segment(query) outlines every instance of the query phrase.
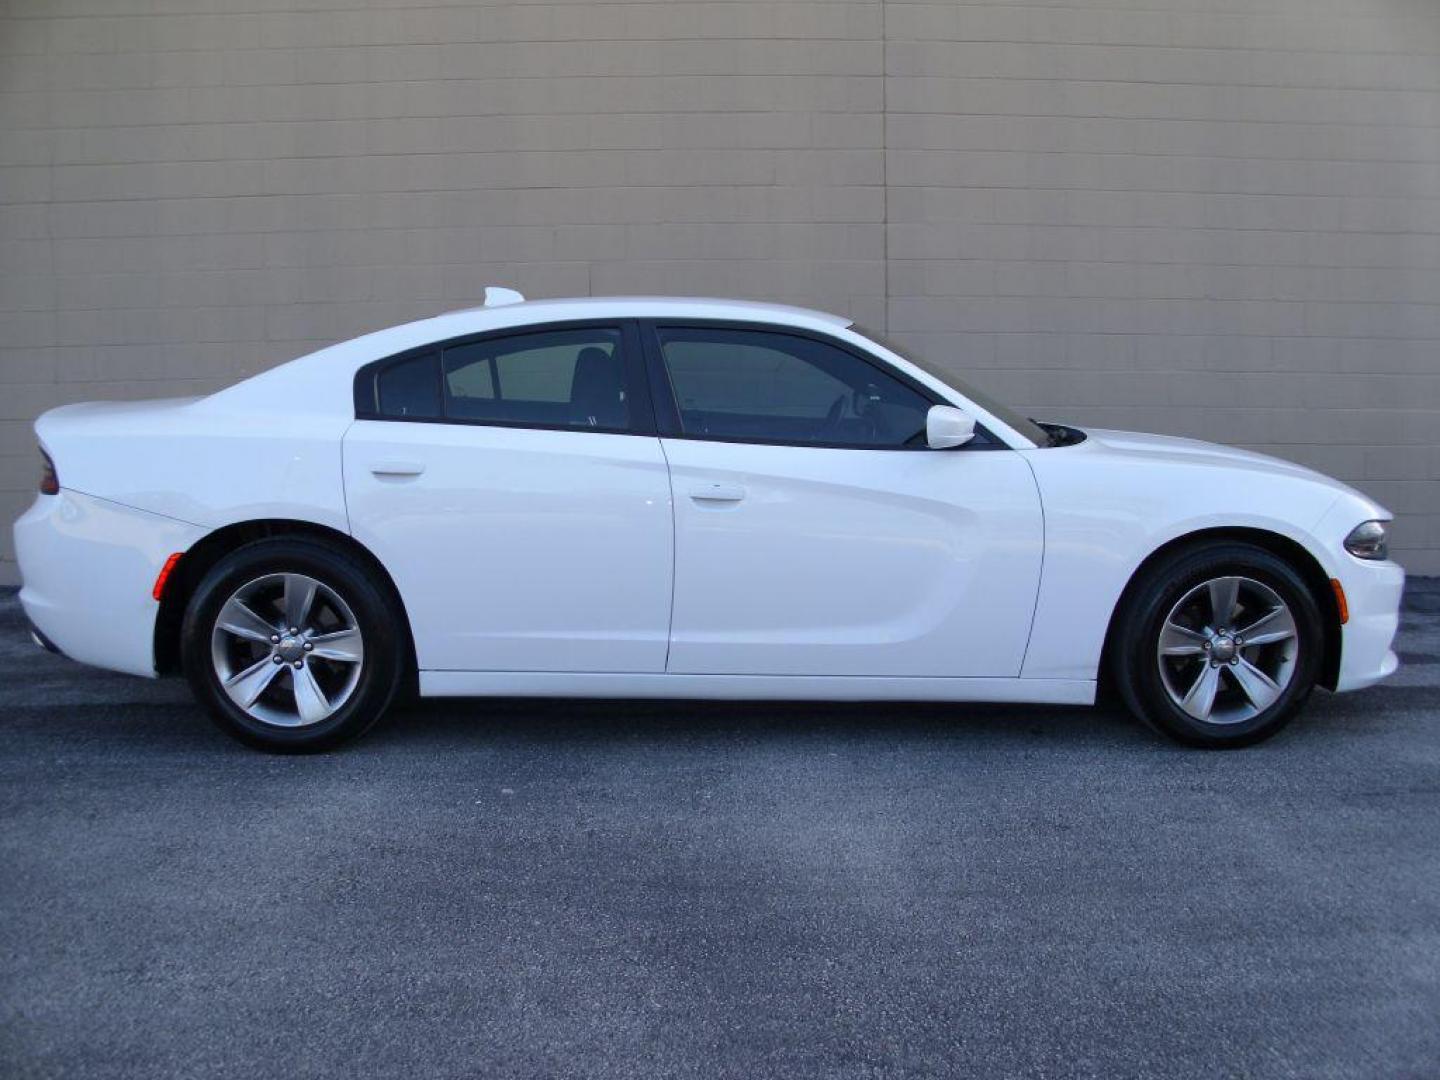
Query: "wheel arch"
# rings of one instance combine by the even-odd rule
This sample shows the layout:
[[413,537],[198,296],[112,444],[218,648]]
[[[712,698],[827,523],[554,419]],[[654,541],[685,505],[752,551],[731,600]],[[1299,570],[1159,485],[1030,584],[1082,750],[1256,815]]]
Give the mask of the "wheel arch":
[[413,634],[404,600],[387,569],[371,551],[352,536],[334,528],[312,522],[289,519],[257,519],[225,525],[202,537],[183,554],[166,583],[157,614],[154,635],[154,655],[157,674],[176,674],[180,669],[180,630],[190,599],[204,577],[222,558],[246,544],[265,539],[294,538],[317,540],[347,552],[371,570],[383,587],[389,591],[402,614],[409,680],[415,681],[417,666]]
[[1123,614],[1147,573],[1160,561],[1183,549],[1217,541],[1245,542],[1261,548],[1288,562],[1304,579],[1322,615],[1325,646],[1319,681],[1320,685],[1333,690],[1338,680],[1341,651],[1341,624],[1338,606],[1329,576],[1314,555],[1302,544],[1290,537],[1266,529],[1251,527],[1217,527],[1190,532],[1170,540],[1155,549],[1136,567],[1111,612],[1103,645],[1099,675],[1102,684],[1113,678],[1113,652]]

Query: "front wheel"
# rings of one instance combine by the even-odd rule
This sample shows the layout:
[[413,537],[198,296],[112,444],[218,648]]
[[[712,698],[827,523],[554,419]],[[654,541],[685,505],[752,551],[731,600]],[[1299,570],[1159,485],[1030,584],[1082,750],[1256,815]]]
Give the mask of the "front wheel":
[[1246,544],[1225,541],[1182,550],[1152,567],[1138,583],[1121,615],[1115,658],[1116,682],[1131,711],[1162,732],[1189,745],[1213,748],[1248,746],[1274,735],[1292,719],[1308,697],[1318,677],[1324,639],[1320,612],[1313,594],[1294,568],[1271,552]]
[[251,543],[226,556],[206,575],[189,604],[182,629],[182,662],[192,689],[222,729],[251,746],[272,751],[311,751],[327,749],[366,730],[385,712],[400,685],[405,653],[397,629],[403,623],[392,599],[367,568],[337,548],[312,540],[280,539]]

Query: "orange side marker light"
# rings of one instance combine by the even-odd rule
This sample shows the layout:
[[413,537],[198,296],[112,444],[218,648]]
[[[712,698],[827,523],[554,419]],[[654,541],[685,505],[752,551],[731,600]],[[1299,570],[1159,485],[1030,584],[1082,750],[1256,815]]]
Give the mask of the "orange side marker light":
[[170,576],[184,553],[177,552],[169,556],[160,571],[153,588],[152,595],[154,600],[158,601],[162,599],[167,582]]
[[1337,605],[1339,620],[1342,625],[1348,623],[1349,617],[1348,605],[1342,584],[1338,579],[1332,578],[1330,582],[1332,587]]

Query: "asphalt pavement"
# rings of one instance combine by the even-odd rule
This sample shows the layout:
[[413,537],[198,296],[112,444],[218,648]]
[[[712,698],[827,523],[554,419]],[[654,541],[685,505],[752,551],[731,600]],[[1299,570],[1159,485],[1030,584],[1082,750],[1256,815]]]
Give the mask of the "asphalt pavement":
[[1274,741],[1245,751],[1212,754],[1175,748],[1115,711],[1043,707],[502,701],[424,704],[403,711],[351,748],[322,757],[265,757],[224,738],[190,702],[183,684],[107,675],[37,651],[25,637],[14,594],[0,597],[0,1075],[7,1077],[900,1077],[1440,1077],[1440,584],[1411,587],[1396,678],[1366,693],[1315,697],[1307,714]]

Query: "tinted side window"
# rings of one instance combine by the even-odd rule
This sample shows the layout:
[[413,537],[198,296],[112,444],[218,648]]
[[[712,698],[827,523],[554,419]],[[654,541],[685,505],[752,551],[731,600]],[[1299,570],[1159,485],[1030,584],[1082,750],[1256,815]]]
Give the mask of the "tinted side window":
[[439,352],[430,352],[406,359],[382,368],[376,378],[377,411],[381,416],[399,419],[433,419],[441,416]]
[[878,448],[922,445],[930,401],[878,367],[842,349],[814,339],[777,332],[710,328],[672,327],[659,329],[661,348],[684,432],[692,436],[742,439],[759,442],[801,443]]
[[443,356],[445,407],[448,418],[555,427],[571,426],[623,431],[630,423],[620,331],[613,328],[584,328],[522,334],[446,347]]

